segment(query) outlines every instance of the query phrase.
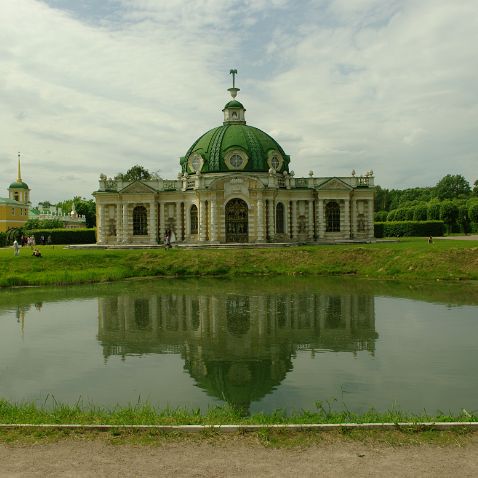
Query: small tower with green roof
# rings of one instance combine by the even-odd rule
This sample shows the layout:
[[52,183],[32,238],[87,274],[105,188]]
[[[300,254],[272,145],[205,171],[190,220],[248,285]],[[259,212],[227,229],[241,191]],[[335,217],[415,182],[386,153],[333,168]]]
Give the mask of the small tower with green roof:
[[11,183],[8,189],[9,193],[9,198],[26,205],[30,204],[30,200],[29,195],[30,190],[27,184],[22,180],[21,175],[21,168],[20,153],[18,153],[18,161],[17,178],[15,182]]

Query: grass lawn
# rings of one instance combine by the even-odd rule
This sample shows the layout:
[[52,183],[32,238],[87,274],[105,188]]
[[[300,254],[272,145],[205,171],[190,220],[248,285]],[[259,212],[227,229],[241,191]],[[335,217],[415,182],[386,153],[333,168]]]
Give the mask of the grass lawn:
[[263,275],[346,275],[382,279],[427,280],[478,280],[478,241],[440,240],[430,244],[423,238],[411,238],[389,243],[346,245],[317,245],[264,249],[211,249],[189,250],[184,249],[122,250],[81,250],[66,249],[59,246],[40,246],[42,258],[33,257],[29,248],[22,249],[18,257],[14,256],[12,248],[0,248],[0,287],[39,285],[63,285],[80,283],[114,281],[128,278],[153,276],[164,277],[234,276]]

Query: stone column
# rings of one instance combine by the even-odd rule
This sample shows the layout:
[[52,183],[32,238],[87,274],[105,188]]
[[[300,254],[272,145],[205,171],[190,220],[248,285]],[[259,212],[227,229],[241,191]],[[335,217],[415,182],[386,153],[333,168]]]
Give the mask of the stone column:
[[178,242],[182,241],[182,232],[183,226],[181,202],[177,200],[176,205],[176,241]]
[[160,233],[159,231],[160,236],[159,238],[160,242],[163,242],[165,233],[166,220],[165,215],[165,206],[164,202],[160,202],[160,219],[159,217],[160,225]]
[[318,220],[317,218],[318,230],[318,237],[323,240],[325,233],[326,228],[325,226],[324,205],[324,204],[323,200],[319,198],[317,202],[317,212]]
[[308,237],[309,241],[313,241],[314,239],[315,234],[314,227],[314,219],[313,214],[314,216],[314,210],[313,205],[314,201],[309,199],[308,204]]
[[125,244],[128,243],[129,238],[128,231],[128,203],[123,202],[122,207],[122,217],[123,215],[122,223],[121,238],[121,242]]
[[264,242],[264,203],[262,198],[257,199],[257,234],[256,238],[257,242]]
[[191,233],[190,212],[190,208],[192,207],[192,203],[185,203],[184,211],[185,219],[185,223],[184,228],[185,226],[184,235],[185,241],[188,242],[191,240]]
[[149,231],[150,244],[157,244],[157,204],[155,200],[150,201],[150,208],[149,229],[148,233]]
[[122,239],[122,204],[119,200],[116,204],[116,243],[119,244],[121,243]]
[[206,213],[207,215],[206,206],[206,201],[204,200],[200,200],[199,217],[199,241],[201,242],[205,242],[206,240]]
[[298,202],[299,201],[295,200],[291,202],[292,208],[292,238],[296,240],[297,240],[298,236],[298,223],[297,212]]
[[216,200],[213,198],[210,202],[210,241],[213,242],[217,242],[217,215]]
[[350,238],[351,236],[350,221],[350,201],[348,198],[344,200],[344,220],[343,222],[344,228],[343,232],[346,238]]
[[357,205],[356,200],[352,197],[350,202],[351,202],[350,206],[351,210],[351,238],[355,238],[357,233]]
[[268,209],[268,222],[269,236],[271,241],[273,240],[275,235],[274,218],[275,214],[274,207],[274,199],[273,201],[272,199],[268,201],[269,206]]
[[289,202],[288,200],[283,202],[284,206],[284,231],[288,238],[290,239],[290,227],[289,229],[290,221],[290,200]]
[[98,218],[97,223],[99,227],[98,226],[98,231],[97,240],[99,244],[104,244],[106,240],[105,231],[105,206],[101,204],[99,205],[98,206]]
[[368,237],[373,239],[374,235],[374,201],[375,200],[371,199],[368,202]]

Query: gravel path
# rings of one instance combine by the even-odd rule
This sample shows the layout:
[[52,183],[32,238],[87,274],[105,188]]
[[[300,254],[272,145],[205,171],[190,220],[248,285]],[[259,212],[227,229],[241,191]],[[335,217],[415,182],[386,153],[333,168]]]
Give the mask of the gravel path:
[[478,236],[477,234],[473,234],[473,235],[452,236],[434,237],[434,239],[445,240],[478,240]]
[[343,443],[321,444],[303,448],[268,448],[239,440],[220,445],[204,443],[174,443],[170,445],[114,445],[100,440],[84,441],[68,439],[59,442],[33,445],[0,445],[0,477],[124,477],[128,476],[221,477],[310,477],[314,476],[329,477],[447,477],[451,476],[478,477],[478,441],[476,437],[464,446],[450,445],[442,447],[435,445],[425,445],[393,447],[381,444]]

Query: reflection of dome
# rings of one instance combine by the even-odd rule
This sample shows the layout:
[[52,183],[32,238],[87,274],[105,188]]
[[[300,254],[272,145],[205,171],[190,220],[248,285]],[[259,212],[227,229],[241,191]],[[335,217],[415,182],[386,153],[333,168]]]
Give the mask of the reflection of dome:
[[246,125],[245,116],[245,107],[238,101],[234,99],[226,104],[223,110],[224,114],[224,121],[223,125],[210,130],[205,133],[195,141],[186,154],[180,161],[183,173],[215,173],[236,171],[253,172],[267,172],[272,168],[279,172],[288,171],[290,158],[273,138],[261,130],[252,126]]
[[186,361],[185,367],[195,379],[199,387],[206,390],[208,394],[226,401],[233,408],[247,415],[251,403],[261,399],[268,394],[284,380],[286,373],[292,370],[292,362],[290,353],[286,353],[274,360],[268,359],[243,360],[239,362],[216,360],[207,361],[203,372],[199,373],[191,361]]

